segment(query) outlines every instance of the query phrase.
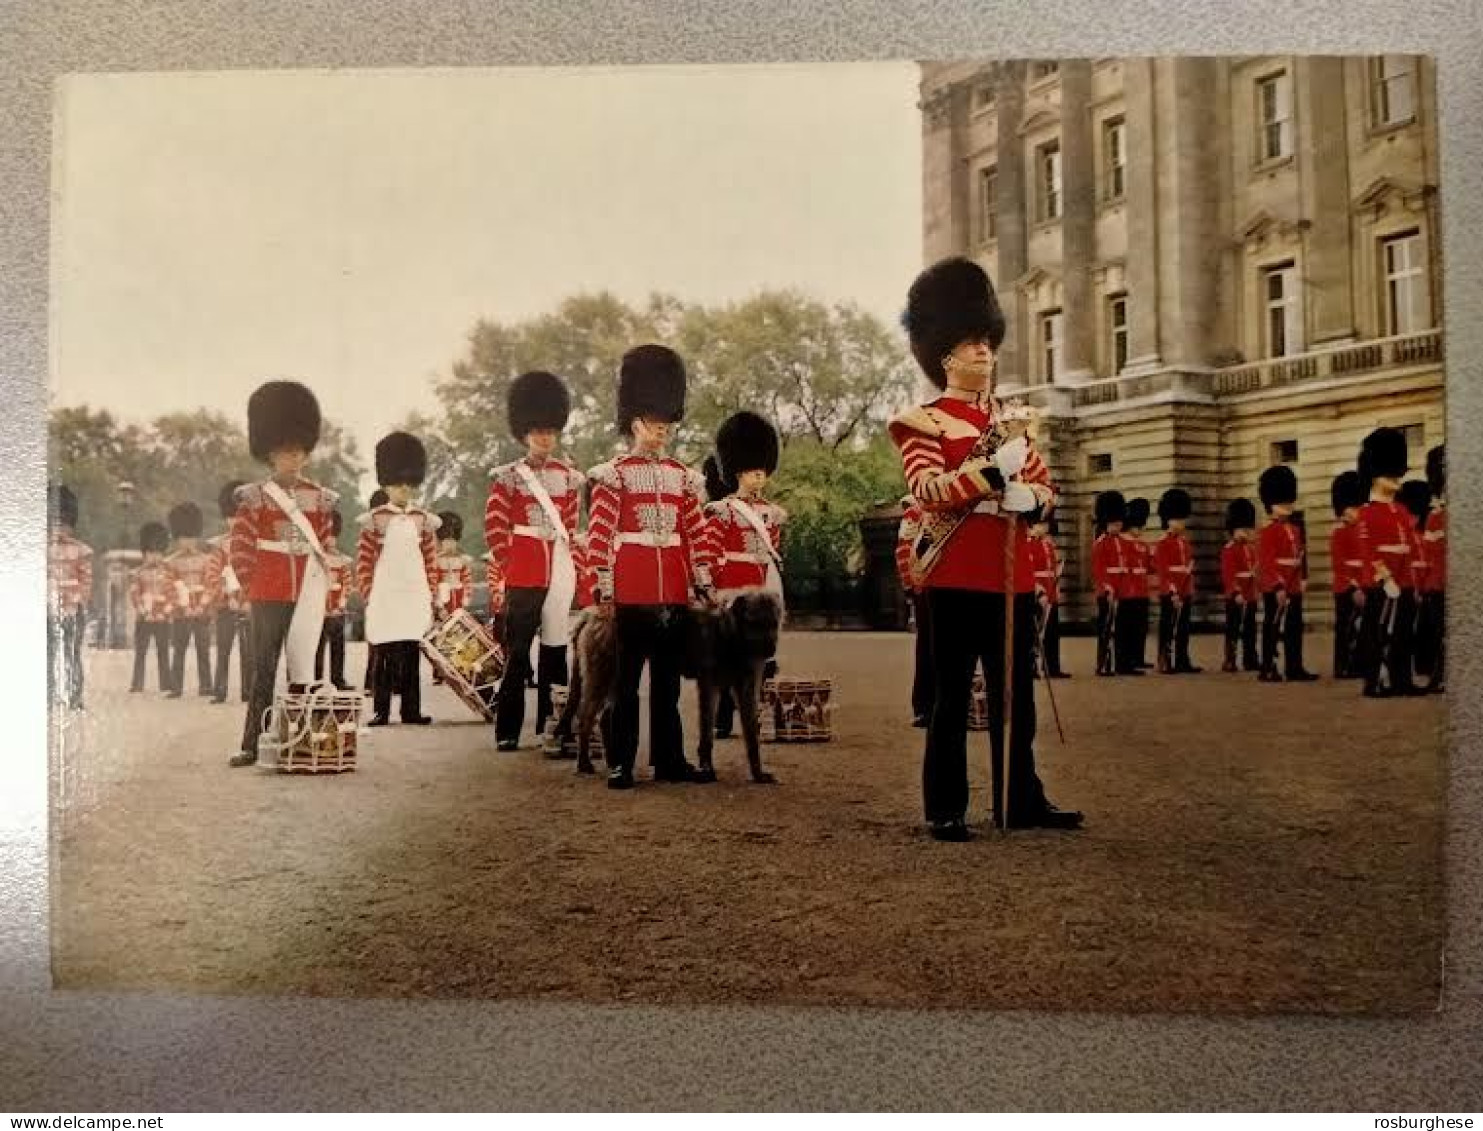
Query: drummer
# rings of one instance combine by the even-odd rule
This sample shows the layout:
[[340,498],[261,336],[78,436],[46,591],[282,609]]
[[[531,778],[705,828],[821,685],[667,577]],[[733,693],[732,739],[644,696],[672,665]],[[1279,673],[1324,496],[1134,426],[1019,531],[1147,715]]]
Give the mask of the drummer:
[[549,372],[525,372],[512,383],[507,397],[507,417],[511,434],[528,449],[523,458],[494,470],[485,513],[485,535],[493,566],[501,581],[503,597],[498,636],[509,658],[496,705],[495,738],[498,751],[516,751],[524,724],[526,682],[531,673],[531,649],[539,635],[540,649],[536,734],[541,734],[552,712],[551,686],[566,683],[566,652],[576,580],[571,544],[577,529],[583,474],[553,456],[570,414],[570,394],[563,380]]

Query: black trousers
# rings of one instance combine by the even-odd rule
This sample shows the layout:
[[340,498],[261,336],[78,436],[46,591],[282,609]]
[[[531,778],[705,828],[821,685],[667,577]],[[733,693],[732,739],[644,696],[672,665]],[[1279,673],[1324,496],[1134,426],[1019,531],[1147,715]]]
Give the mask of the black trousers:
[[1362,610],[1356,605],[1353,589],[1334,594],[1335,620],[1332,663],[1334,678],[1347,678],[1359,671],[1357,645],[1363,620]]
[[614,698],[607,732],[603,735],[609,768],[633,771],[637,755],[640,717],[639,688],[645,665],[649,670],[650,728],[649,761],[657,775],[675,769],[685,762],[683,728],[679,705],[688,614],[686,605],[657,606],[618,605],[615,610],[615,632],[617,640],[617,662]]
[[1042,669],[1053,675],[1063,674],[1061,655],[1061,630],[1059,608],[1059,604],[1052,604],[1042,613],[1045,623],[1041,639],[1043,651]]
[[1117,668],[1118,647],[1119,639],[1117,629],[1121,620],[1120,607],[1115,598],[1111,597],[1104,593],[1099,593],[1097,599],[1098,612],[1097,625],[1097,674],[1112,674]]
[[172,630],[173,645],[171,690],[178,693],[184,693],[185,655],[188,648],[193,642],[196,656],[197,690],[202,696],[214,694],[214,682],[208,641],[209,637],[209,618],[205,615],[199,617],[183,618],[174,622]]
[[243,752],[256,754],[258,738],[261,732],[263,715],[273,703],[278,668],[295,607],[293,602],[255,601],[251,607],[251,626],[249,632],[252,654],[251,685],[241,747]]
[[420,687],[421,683],[421,657],[419,641],[414,640],[388,642],[377,645],[377,656],[372,689],[374,715],[389,718],[393,694],[400,699],[400,716],[403,722],[409,722],[421,717]]
[[1160,597],[1159,644],[1161,662],[1169,664],[1174,671],[1190,671],[1193,667],[1189,652],[1190,630],[1190,610],[1188,597],[1179,610],[1175,609],[1172,596],[1163,593]]
[[1259,659],[1257,649],[1257,628],[1256,605],[1251,601],[1240,602],[1228,596],[1225,603],[1225,654],[1228,661],[1235,665],[1239,653],[1241,670],[1250,671],[1259,670]]
[[1151,601],[1147,596],[1132,600],[1132,639],[1129,644],[1129,657],[1135,667],[1148,667],[1147,647],[1151,618]]
[[378,646],[367,642],[367,658],[363,684],[364,692],[369,693],[373,690],[378,657]]
[[[523,729],[526,705],[525,695],[531,674],[530,651],[540,629],[542,609],[548,592],[545,588],[520,587],[508,589],[501,619],[499,639],[505,650],[507,666],[499,688],[495,711],[496,741],[518,740]],[[537,733],[551,715],[550,676],[556,669],[556,660],[547,658],[543,647],[536,664],[542,670],[537,692]],[[553,650],[560,652],[561,683],[565,683],[565,648]]]
[[227,696],[230,659],[234,644],[238,644],[240,694],[243,702],[249,702],[252,676],[250,622],[248,615],[231,609],[222,609],[217,612],[215,625],[216,657],[214,688],[217,701],[224,701]]
[[1390,689],[1398,692],[1414,685],[1413,670],[1417,603],[1414,589],[1403,589],[1395,600],[1387,599],[1382,586],[1366,590],[1361,633],[1360,665],[1364,675],[1366,688],[1372,690],[1380,687],[1382,676],[1386,678]]
[[933,664],[931,624],[931,606],[925,591],[917,590],[911,594],[915,623],[914,672],[911,693],[911,706],[913,717],[930,717],[935,698],[935,674]]
[[83,703],[83,682],[82,649],[85,615],[80,609],[75,613],[49,616],[48,629],[48,646],[49,702],[64,704],[73,708],[80,708]]
[[171,689],[173,673],[170,658],[171,624],[163,621],[155,622],[137,620],[135,624],[135,650],[131,690],[138,691],[143,689],[144,684],[146,656],[152,641],[156,649],[158,664],[159,687],[162,691]]
[[316,651],[314,673],[316,682],[322,680],[324,676],[326,650],[329,656],[329,679],[338,688],[348,687],[345,677],[345,662],[346,644],[344,615],[326,615]]
[[1150,615],[1148,598],[1123,598],[1118,603],[1114,658],[1116,670],[1121,673],[1136,670],[1146,655],[1146,645]]
[[[928,822],[965,817],[968,806],[967,731],[972,679],[981,664],[986,683],[990,721],[992,808],[996,823],[1002,822],[1001,806],[1005,721],[1003,717],[1005,603],[1004,594],[942,588],[928,589],[933,628],[932,647],[937,680],[936,694],[927,733],[923,767],[924,810]],[[1010,819],[1043,810],[1048,804],[1033,761],[1036,726],[1034,667],[1037,602],[1033,594],[1020,594],[1014,601],[1012,704],[1013,713],[1010,758]]]
[[1418,628],[1418,639],[1416,671],[1429,676],[1430,686],[1442,686],[1445,678],[1445,592],[1429,592],[1421,595]]
[[1291,676],[1304,670],[1303,655],[1303,599],[1301,595],[1290,595],[1285,614],[1280,614],[1276,591],[1263,594],[1264,612],[1262,635],[1262,671],[1273,672],[1277,671],[1276,654],[1280,638],[1284,662],[1284,674]]

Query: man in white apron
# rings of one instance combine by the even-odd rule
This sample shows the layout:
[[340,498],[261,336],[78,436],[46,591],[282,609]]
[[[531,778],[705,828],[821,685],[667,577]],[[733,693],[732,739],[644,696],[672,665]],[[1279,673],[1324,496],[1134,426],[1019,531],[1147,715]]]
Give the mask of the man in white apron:
[[507,398],[507,417],[512,436],[526,445],[526,456],[494,470],[485,513],[485,538],[504,589],[498,636],[508,659],[496,706],[495,737],[497,750],[517,750],[524,722],[526,685],[531,672],[531,651],[538,636],[541,644],[537,698],[537,735],[551,715],[551,686],[566,683],[565,653],[577,580],[570,545],[576,532],[583,475],[553,455],[570,413],[570,394],[561,379],[547,372],[530,372],[513,381]]

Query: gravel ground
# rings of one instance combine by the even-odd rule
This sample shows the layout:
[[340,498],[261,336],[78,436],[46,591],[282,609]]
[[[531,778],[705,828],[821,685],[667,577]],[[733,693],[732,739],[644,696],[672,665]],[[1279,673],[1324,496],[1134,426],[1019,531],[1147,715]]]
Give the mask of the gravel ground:
[[[1095,680],[1088,639],[1065,642],[1072,679],[1054,685],[1068,739],[1059,743],[1041,690],[1040,770],[1055,803],[1087,811],[1086,831],[998,834],[986,829],[987,736],[974,738],[974,817],[985,834],[966,846],[931,842],[919,824],[921,734],[906,719],[911,637],[901,634],[787,634],[780,658],[786,673],[834,678],[835,741],[763,749],[780,785],[750,785],[739,740],[719,744],[717,785],[651,785],[620,795],[527,747],[513,755],[494,752],[489,730],[444,689],[428,687],[424,702],[437,725],[369,731],[358,772],[316,779],[226,768],[241,726],[241,705],[126,694],[127,656],[89,652],[89,711],[60,724],[65,754],[54,770],[53,968],[60,988],[169,989],[227,993],[510,997],[612,1002],[1169,1011],[1397,1012],[1433,1009],[1441,981],[1443,700],[1362,701],[1355,683],[1263,686],[1249,674]],[[1199,637],[1195,661],[1216,668],[1218,640]],[[352,645],[348,671],[360,672],[363,655]],[[1325,657],[1327,640],[1314,636],[1309,653]]]

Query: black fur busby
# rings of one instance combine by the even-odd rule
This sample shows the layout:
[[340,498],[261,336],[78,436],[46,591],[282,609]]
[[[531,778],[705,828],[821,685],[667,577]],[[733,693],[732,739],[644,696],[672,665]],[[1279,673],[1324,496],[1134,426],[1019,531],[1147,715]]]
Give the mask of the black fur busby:
[[1424,523],[1431,510],[1432,490],[1426,481],[1421,479],[1413,479],[1402,483],[1396,498],[1417,520],[1418,528]]
[[1347,508],[1363,506],[1366,501],[1366,492],[1359,473],[1353,470],[1348,470],[1335,477],[1331,485],[1331,502],[1334,515],[1338,518]]
[[79,517],[79,507],[76,495],[70,487],[60,484],[51,489],[50,502],[52,520],[55,524],[76,529]]
[[203,530],[203,515],[198,505],[192,502],[182,502],[168,512],[167,521],[170,533],[174,538],[199,538]]
[[239,507],[237,494],[240,488],[246,485],[243,480],[233,480],[223,484],[218,495],[218,504],[220,515],[224,520],[229,520],[234,517]]
[[378,483],[383,486],[402,485],[421,486],[426,474],[426,451],[424,445],[417,437],[405,432],[394,432],[380,439],[375,448],[375,465]]
[[1192,512],[1192,499],[1188,492],[1180,488],[1170,488],[1163,493],[1158,503],[1158,514],[1161,524],[1166,528],[1171,521],[1188,520]]
[[647,344],[630,349],[621,359],[617,398],[617,426],[626,437],[634,420],[645,415],[658,417],[677,424],[685,416],[687,375],[683,361],[673,350],[658,344]]
[[151,552],[164,553],[169,547],[170,534],[165,525],[158,522],[148,522],[141,526],[139,532],[139,543],[141,552],[147,553]]
[[1429,450],[1426,457],[1426,478],[1434,497],[1440,497],[1445,493],[1446,485],[1446,468],[1445,445],[1439,445]]
[[1288,465],[1280,464],[1266,469],[1259,478],[1259,495],[1263,505],[1269,514],[1276,505],[1294,505],[1297,499],[1298,487],[1296,475]]
[[1124,522],[1125,527],[1130,530],[1139,530],[1146,526],[1150,512],[1150,504],[1146,498],[1139,497],[1127,501]]
[[1379,477],[1402,479],[1408,470],[1407,446],[1404,434],[1395,428],[1381,427],[1371,432],[1362,442],[1359,457],[1359,473],[1362,479],[1370,482]]
[[1256,526],[1256,514],[1255,507],[1249,499],[1243,497],[1229,501],[1226,509],[1225,528],[1228,533],[1241,529],[1250,529]]
[[343,530],[343,517],[339,509],[331,510],[330,519],[331,537],[338,538]]
[[913,355],[927,378],[939,389],[947,385],[942,359],[964,341],[984,338],[996,351],[1002,343],[1006,330],[1005,320],[988,274],[975,261],[961,257],[952,257],[940,261],[920,274],[910,287],[902,323],[908,334]]
[[1127,504],[1123,495],[1114,489],[1100,493],[1096,498],[1094,505],[1094,519],[1097,526],[1104,527],[1111,522],[1124,522],[1127,516]]
[[379,488],[370,495],[368,506],[372,509],[385,505],[389,503],[389,496],[383,488]]
[[769,421],[754,412],[743,410],[728,417],[719,428],[716,437],[716,451],[721,467],[728,479],[737,480],[744,471],[765,470],[769,475],[776,471],[779,459],[779,439],[777,431]]
[[708,501],[715,502],[736,492],[738,485],[735,481],[726,477],[716,456],[712,454],[705,458],[702,469],[705,482],[705,489]]
[[507,395],[507,419],[511,433],[515,439],[523,441],[529,432],[539,429],[551,429],[559,432],[566,427],[571,411],[571,398],[565,383],[556,375],[543,371],[523,373],[512,382]]
[[250,397],[248,403],[248,430],[250,451],[255,459],[265,463],[274,449],[290,446],[299,446],[311,452],[318,442],[322,424],[319,404],[313,393],[303,384],[292,381],[271,381],[259,387]]
[[441,524],[438,531],[439,540],[451,538],[455,541],[460,541],[463,534],[463,521],[460,515],[454,512],[445,510],[437,514]]

